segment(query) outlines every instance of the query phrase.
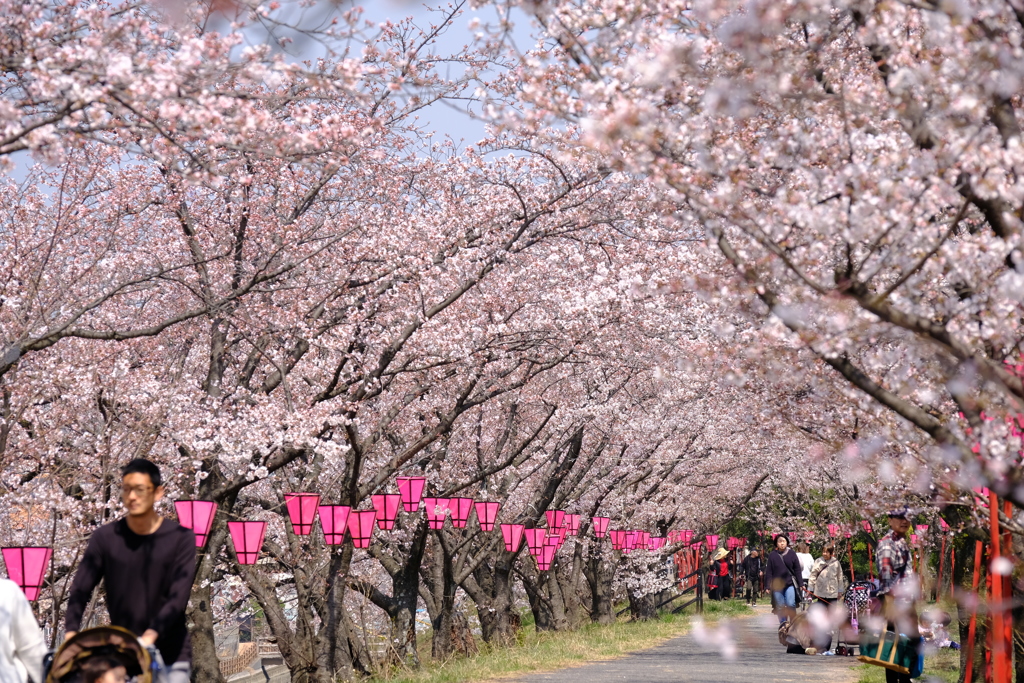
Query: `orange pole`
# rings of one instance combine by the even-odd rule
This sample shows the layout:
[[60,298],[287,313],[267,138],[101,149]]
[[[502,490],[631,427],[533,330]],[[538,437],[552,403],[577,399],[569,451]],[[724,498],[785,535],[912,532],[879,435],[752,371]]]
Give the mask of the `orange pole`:
[[[1003,644],[1005,656],[1005,665],[1007,673],[1007,681],[1011,681],[1012,673],[1013,641],[1012,618],[1009,607],[1004,612],[1004,619]],[[1008,604],[1013,596],[1011,578],[1010,574],[1004,574],[1002,578],[1002,589],[1004,598]],[[1011,533],[1006,529],[1003,534],[1003,542],[1002,546],[1005,558],[1013,561]],[[1012,503],[1004,499],[1003,513],[1008,519],[1012,519],[1013,514]]]
[[943,565],[945,560],[946,542],[946,536],[943,532],[942,538],[936,583],[936,599],[941,599],[943,590],[942,575]]
[[855,582],[854,561],[852,543],[852,541],[848,541],[849,558],[850,570],[850,580],[851,584]]
[[874,568],[874,563],[872,555],[872,548],[870,540],[867,544],[868,551],[869,569],[869,579],[873,580],[874,578],[873,572]]
[[[975,638],[976,634],[977,612],[977,604],[971,607],[971,611],[965,657],[966,661],[964,683],[971,683],[972,681]],[[972,582],[972,594],[976,600],[979,596],[978,591],[981,571],[982,541],[976,541],[975,557],[974,564],[974,572]]]
[[[990,575],[992,588],[990,596],[991,628],[992,636],[993,683],[1010,683],[1007,656],[1005,645],[1005,633],[1003,597],[1003,577],[999,575],[994,576]],[[989,498],[991,544],[992,549],[990,562],[995,563],[1001,556],[1000,548],[999,503],[996,494],[990,491]]]

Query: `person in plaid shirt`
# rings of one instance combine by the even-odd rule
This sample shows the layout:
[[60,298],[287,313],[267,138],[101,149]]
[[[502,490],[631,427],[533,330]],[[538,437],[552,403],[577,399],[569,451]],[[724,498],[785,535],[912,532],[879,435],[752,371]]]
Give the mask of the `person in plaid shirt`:
[[[921,645],[915,601],[917,589],[913,581],[906,581],[912,570],[910,549],[906,536],[911,527],[906,507],[888,512],[890,532],[881,538],[876,545],[876,560],[880,586],[879,593],[882,599],[889,630],[908,635],[910,647],[918,651]],[[905,675],[886,669],[886,683],[910,683],[911,679]]]
[[903,581],[911,567],[911,552],[905,536],[911,527],[905,508],[889,512],[890,531],[878,541],[876,548],[876,558],[881,594],[888,594],[895,585]]

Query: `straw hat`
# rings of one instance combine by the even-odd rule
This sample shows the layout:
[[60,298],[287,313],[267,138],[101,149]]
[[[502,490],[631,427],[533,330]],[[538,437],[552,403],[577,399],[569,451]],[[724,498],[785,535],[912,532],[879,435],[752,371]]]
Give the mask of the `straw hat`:
[[717,561],[723,559],[728,555],[728,550],[724,548],[719,548],[713,557],[713,560]]

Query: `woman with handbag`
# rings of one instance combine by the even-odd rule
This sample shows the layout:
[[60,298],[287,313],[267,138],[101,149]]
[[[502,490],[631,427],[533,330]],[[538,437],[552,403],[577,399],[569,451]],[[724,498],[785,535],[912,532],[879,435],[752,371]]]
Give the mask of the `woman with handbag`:
[[786,535],[780,534],[775,538],[776,547],[769,555],[766,562],[765,579],[766,586],[772,593],[775,612],[781,624],[793,618],[796,613],[796,608],[799,603],[799,589],[801,585],[801,567],[795,552],[789,546],[789,540]]

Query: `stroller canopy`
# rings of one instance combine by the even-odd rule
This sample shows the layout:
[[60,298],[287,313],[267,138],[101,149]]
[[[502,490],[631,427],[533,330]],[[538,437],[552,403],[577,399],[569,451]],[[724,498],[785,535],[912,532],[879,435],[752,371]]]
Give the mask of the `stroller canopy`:
[[111,657],[125,666],[128,676],[135,678],[136,683],[151,683],[151,662],[149,653],[134,634],[123,628],[115,626],[101,626],[81,631],[61,645],[54,655],[45,677],[45,683],[72,683],[80,671],[82,663],[94,656],[102,656]]

